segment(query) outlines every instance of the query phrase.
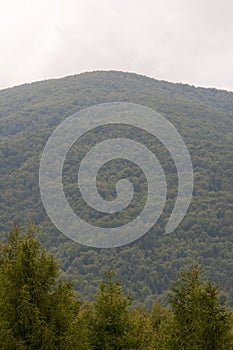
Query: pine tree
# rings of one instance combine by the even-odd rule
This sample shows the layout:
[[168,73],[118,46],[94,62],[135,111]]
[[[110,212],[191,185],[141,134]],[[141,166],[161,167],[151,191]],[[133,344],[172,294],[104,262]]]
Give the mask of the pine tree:
[[144,308],[140,307],[135,307],[130,310],[130,329],[128,333],[128,339],[129,349],[140,350],[155,350],[155,336],[152,324],[151,316]]
[[[9,235],[9,241],[1,246],[0,273],[0,348],[4,350],[39,349],[72,349],[69,345],[68,336],[71,331],[72,323],[78,313],[80,306],[77,298],[75,297],[70,284],[57,281],[59,269],[53,257],[41,249],[39,242],[35,238],[35,228],[31,225],[25,234],[21,234],[18,227],[15,227]],[[73,348],[77,348],[77,344]]]
[[92,321],[90,326],[91,330],[91,336],[93,349],[98,350],[120,350],[127,349],[128,338],[127,335],[129,328],[129,298],[124,295],[121,284],[118,282],[113,280],[113,275],[109,273],[106,276],[108,280],[100,284],[93,307]]
[[155,301],[152,308],[151,317],[152,325],[154,333],[154,350],[166,350],[169,348],[170,338],[171,328],[172,330],[174,319],[173,321],[173,316],[169,309],[166,308],[157,301]]
[[171,343],[171,349],[188,350],[228,350],[233,349],[232,340],[232,319],[231,314],[226,308],[224,302],[220,302],[217,288],[207,281],[203,282],[200,277],[200,273],[199,268],[192,266],[191,270],[183,273],[181,277],[175,283],[169,297],[172,310],[174,314],[175,326]]

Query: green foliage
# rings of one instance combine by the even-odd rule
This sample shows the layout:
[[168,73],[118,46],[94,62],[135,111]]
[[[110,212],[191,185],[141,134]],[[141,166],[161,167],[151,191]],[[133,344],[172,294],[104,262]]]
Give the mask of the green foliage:
[[194,266],[178,278],[169,294],[170,309],[163,306],[156,300],[150,313],[142,306],[132,306],[120,283],[115,280],[113,273],[107,273],[96,294],[94,302],[80,303],[71,285],[58,280],[58,267],[54,258],[41,248],[40,244],[35,238],[35,228],[30,226],[23,235],[16,226],[10,233],[8,241],[0,246],[0,348],[4,350],[51,350],[55,349],[104,350],[227,350],[233,349],[233,323],[232,312],[227,309],[224,302],[219,301],[219,294],[217,288],[208,281],[203,281],[200,276],[199,269]]
[[[87,73],[61,79],[34,83],[0,91],[0,173],[1,193],[0,198],[1,236],[3,240],[13,221],[22,226],[31,221],[40,226],[39,238],[56,257],[62,269],[62,276],[67,280],[72,279],[80,297],[92,300],[105,269],[114,270],[128,291],[132,292],[135,303],[143,301],[148,310],[156,298],[167,290],[170,283],[176,279],[179,272],[192,258],[197,261],[204,267],[205,275],[221,287],[223,294],[227,296],[229,305],[233,306],[233,245],[232,241],[233,225],[233,159],[233,93],[211,89],[196,88],[186,85],[168,83],[133,74],[112,71]],[[144,237],[130,245],[109,251],[86,248],[67,239],[59,233],[49,220],[42,205],[38,184],[39,165],[42,151],[51,133],[59,123],[76,111],[95,104],[118,101],[133,102],[149,107],[160,113],[173,123],[183,138],[189,149],[193,163],[195,179],[193,197],[189,210],[180,226],[170,235],[163,235],[166,222],[173,208],[177,193],[177,182],[176,169],[166,149],[148,135],[138,134],[136,130],[125,128],[123,136],[137,139],[154,151],[164,169],[168,185],[167,199],[164,214],[156,225]],[[103,198],[112,199],[115,195],[115,186],[119,178],[126,177],[132,181],[136,190],[131,207],[116,215],[105,216],[90,212],[81,199],[77,187],[77,166],[81,158],[95,143],[110,137],[120,135],[110,127],[87,135],[71,149],[64,165],[64,191],[73,209],[87,219],[93,213],[92,220],[100,226],[116,226],[127,222],[141,210],[144,198],[139,190],[145,190],[145,180],[138,168],[126,163],[120,168],[118,163],[109,162],[99,174],[98,188]]]
[[174,322],[173,315],[168,308],[167,308],[162,305],[157,301],[153,304],[151,315],[151,319],[152,325],[154,332],[154,349],[159,350],[165,350],[169,349],[170,346],[171,334],[173,327]]
[[[128,335],[127,335],[129,347],[130,349],[141,350],[155,350],[155,333],[152,324],[151,316],[144,308],[140,307],[135,307],[130,310],[130,325]],[[161,346],[161,341],[160,344]]]
[[96,299],[93,305],[93,318],[90,327],[91,327],[92,343],[93,349],[100,350],[116,350],[127,349],[128,339],[127,335],[129,328],[129,313],[128,309],[129,303],[129,299],[123,295],[122,287],[119,282],[112,280],[112,274],[106,276],[109,280],[100,284],[99,291],[97,292]]
[[130,350],[151,350],[155,349],[155,335],[152,323],[151,315],[142,307],[130,307],[129,297],[124,294],[121,284],[113,279],[112,272],[106,275],[107,280],[101,283],[91,310],[89,314],[87,314],[90,321],[89,329],[90,331],[89,335],[93,349],[100,350]]
[[45,251],[40,249],[40,243],[34,238],[35,232],[34,227],[29,227],[25,234],[21,234],[18,227],[14,227],[9,236],[9,241],[1,246],[0,279],[0,339],[1,349],[66,349],[72,349],[69,345],[67,337],[71,329],[73,319],[79,311],[80,304],[74,295],[70,284],[57,281],[58,273],[58,267],[56,262],[52,256],[48,255]]
[[193,266],[192,269],[184,273],[173,286],[170,296],[170,302],[172,310],[174,314],[175,324],[173,337],[171,345],[171,349],[216,350],[233,349],[232,322],[231,313],[227,311],[224,303],[218,300],[219,296],[217,288],[207,281],[202,282],[199,275],[199,269]]

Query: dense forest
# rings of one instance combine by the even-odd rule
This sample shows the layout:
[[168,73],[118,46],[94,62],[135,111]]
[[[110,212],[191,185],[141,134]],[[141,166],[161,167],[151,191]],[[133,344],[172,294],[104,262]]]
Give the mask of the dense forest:
[[20,232],[19,227],[15,226],[8,235],[8,240],[0,246],[1,253],[0,266],[0,347],[4,350],[52,349],[107,350],[227,350],[233,349],[233,316],[232,311],[227,309],[224,300],[220,300],[218,289],[210,281],[202,279],[199,266],[192,265],[182,273],[167,294],[167,306],[163,306],[158,300],[154,300],[151,310],[147,310],[142,306],[132,306],[130,295],[126,295],[121,284],[116,280],[112,272],[105,273],[105,277],[99,286],[93,302],[81,301],[70,283],[61,280],[57,263],[53,256],[43,249],[36,237],[36,229],[31,224],[25,233]]
[[[125,294],[131,293],[133,306],[144,305],[148,311],[158,296],[165,298],[164,294],[177,278],[183,268],[193,260],[202,265],[204,276],[220,286],[221,298],[226,298],[229,306],[233,306],[233,161],[233,93],[214,89],[195,88],[187,85],[164,82],[133,74],[111,71],[86,73],[61,79],[38,82],[0,91],[0,180],[1,184],[0,205],[0,228],[2,241],[6,240],[7,234],[13,222],[25,227],[32,220],[39,228],[38,237],[49,252],[53,254],[61,267],[61,278],[66,281],[71,280],[81,300],[93,301],[105,272],[113,270],[125,289]],[[168,186],[168,194],[164,213],[154,227],[143,237],[137,241],[123,247],[107,249],[96,249],[83,246],[70,240],[58,231],[50,221],[42,205],[38,183],[39,166],[42,153],[49,136],[59,123],[72,114],[92,105],[106,102],[132,102],[148,107],[162,114],[176,127],[187,145],[192,159],[194,172],[194,190],[190,207],[180,226],[172,234],[164,235],[164,229],[177,195],[177,179],[176,168],[166,149],[157,141],[145,135],[137,135],[137,130],[121,129],[129,137],[138,138],[149,147],[155,147],[157,156],[165,172]],[[78,163],[86,151],[99,140],[119,135],[111,128],[105,128],[89,134],[74,145],[68,155],[64,167],[64,189],[67,197],[74,210],[86,219],[91,214],[78,194],[76,173]],[[112,163],[99,173],[100,191],[103,197],[108,199],[114,197],[115,186],[119,176],[126,176],[143,189],[145,178],[138,168],[126,163]],[[129,213],[124,212],[113,217],[94,217],[98,224],[108,227],[126,222],[130,215],[135,216],[141,209],[144,198],[138,198],[136,193]],[[144,318],[135,308],[135,320],[138,312]]]

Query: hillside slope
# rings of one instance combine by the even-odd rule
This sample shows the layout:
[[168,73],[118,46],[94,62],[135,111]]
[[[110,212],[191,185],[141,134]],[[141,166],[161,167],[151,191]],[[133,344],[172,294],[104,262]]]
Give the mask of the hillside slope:
[[[1,219],[0,226],[3,237],[14,221],[24,226],[30,219],[40,226],[40,238],[50,250],[54,252],[60,263],[65,277],[71,277],[81,294],[91,298],[104,271],[111,269],[116,271],[125,286],[134,291],[133,299],[150,301],[157,295],[163,293],[182,267],[193,259],[204,265],[208,276],[220,285],[229,296],[233,306],[233,159],[233,93],[211,89],[196,88],[186,85],[164,82],[134,74],[110,71],[100,72],[82,74],[61,79],[38,82],[0,91],[0,175],[1,187],[0,210]],[[132,102],[149,107],[162,114],[173,123],[183,138],[190,152],[193,164],[195,179],[193,197],[188,213],[176,231],[168,235],[162,235],[167,218],[166,214],[154,228],[141,239],[127,246],[105,250],[87,248],[71,241],[58,232],[46,214],[41,201],[38,184],[38,172],[41,155],[48,138],[57,125],[67,117],[86,107],[101,103],[119,101]],[[76,196],[75,159],[81,154],[82,146],[78,144],[66,163],[64,186],[67,195],[75,208]],[[159,150],[159,157],[170,183],[167,210],[167,214],[175,201],[177,182],[174,166],[163,149]],[[87,144],[92,145],[92,136],[86,139]],[[111,168],[106,171],[109,175]],[[136,172],[136,177],[141,178]]]

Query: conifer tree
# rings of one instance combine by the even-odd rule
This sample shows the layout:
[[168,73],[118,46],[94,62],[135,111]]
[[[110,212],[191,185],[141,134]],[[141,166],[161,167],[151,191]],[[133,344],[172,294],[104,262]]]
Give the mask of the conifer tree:
[[106,274],[107,279],[108,280],[100,284],[99,291],[97,292],[96,299],[93,306],[93,312],[91,326],[91,336],[93,349],[98,350],[120,350],[127,349],[129,324],[129,298],[124,295],[121,284],[118,282],[113,280],[113,274],[111,273]]
[[128,333],[128,339],[129,349],[140,350],[155,350],[155,334],[153,328],[151,316],[143,307],[133,307],[130,311],[130,329]]
[[168,350],[170,341],[170,336],[171,330],[173,327],[173,322],[174,322],[172,313],[169,309],[160,304],[158,300],[156,300],[153,305],[151,315],[151,320],[154,333],[154,350]]
[[[80,304],[74,295],[70,284],[57,281],[58,275],[58,267],[56,262],[53,257],[41,249],[39,242],[35,238],[35,228],[31,225],[25,234],[21,234],[18,227],[15,227],[9,235],[9,241],[1,245],[0,273],[0,349],[6,350],[43,349],[72,349],[69,345],[69,333],[71,333],[72,322],[78,313]],[[77,348],[77,343],[73,348]]]
[[175,326],[171,343],[171,349],[176,350],[229,350],[233,349],[232,340],[232,315],[226,308],[225,303],[219,301],[219,296],[217,287],[212,285],[210,282],[201,280],[199,268],[192,265],[191,270],[184,272],[174,285],[172,291],[169,296],[171,306],[174,316]]

